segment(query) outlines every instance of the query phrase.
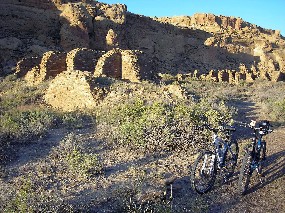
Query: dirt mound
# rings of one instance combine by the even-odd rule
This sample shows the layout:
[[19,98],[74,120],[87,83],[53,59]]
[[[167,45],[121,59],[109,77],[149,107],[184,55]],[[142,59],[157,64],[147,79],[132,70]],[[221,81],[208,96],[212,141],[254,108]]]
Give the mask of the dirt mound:
[[63,111],[69,111],[89,109],[93,108],[96,104],[100,95],[103,91],[98,87],[97,88],[93,80],[92,76],[89,72],[75,71],[65,71],[55,77],[51,82],[44,97],[45,102],[55,108],[59,109]]

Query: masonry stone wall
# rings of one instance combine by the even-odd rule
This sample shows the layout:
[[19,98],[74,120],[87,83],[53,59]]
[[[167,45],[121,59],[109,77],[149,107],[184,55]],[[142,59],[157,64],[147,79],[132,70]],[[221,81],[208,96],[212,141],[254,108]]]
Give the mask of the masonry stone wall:
[[25,76],[31,69],[37,65],[39,65],[41,60],[41,58],[37,57],[31,57],[27,58],[24,58],[19,61],[16,66],[16,70],[15,74],[19,77],[20,77],[20,78]]
[[48,79],[50,77],[54,77],[56,76],[67,69],[66,62],[66,53],[57,52],[49,51],[50,52],[46,52],[43,56],[40,65],[40,69],[41,75],[45,76],[44,77],[44,80]]
[[40,72],[40,68],[38,64],[37,66],[34,67],[30,70],[29,71],[24,77],[24,78],[28,85],[32,86],[37,85],[41,83],[42,83],[43,80]]
[[67,66],[67,70],[75,70],[88,71],[93,73],[95,69],[97,63],[99,59],[105,52],[103,51],[97,51],[85,48],[77,48],[73,50],[69,52],[68,52],[66,60]]
[[114,49],[109,51],[100,58],[96,66],[94,75],[96,76],[105,75],[109,77],[112,77],[121,79],[122,77],[122,55],[119,49]]
[[93,108],[97,104],[93,96],[92,91],[91,83],[90,81],[91,77],[89,72],[75,71],[65,71],[54,78],[50,84],[48,88],[44,97],[45,102],[50,105],[54,108],[64,111],[68,111],[81,110]]
[[138,55],[141,54],[141,51],[129,50],[122,50],[117,48],[109,51],[105,54],[99,59],[95,69],[94,75],[96,76],[105,75],[109,77],[112,77],[122,79],[129,80],[133,82],[137,82],[140,80],[141,76],[141,70]]
[[141,54],[141,51],[127,50],[123,50],[121,51],[122,57],[122,79],[126,79],[131,81],[134,82],[139,82],[141,77],[141,67],[140,67],[138,55]]

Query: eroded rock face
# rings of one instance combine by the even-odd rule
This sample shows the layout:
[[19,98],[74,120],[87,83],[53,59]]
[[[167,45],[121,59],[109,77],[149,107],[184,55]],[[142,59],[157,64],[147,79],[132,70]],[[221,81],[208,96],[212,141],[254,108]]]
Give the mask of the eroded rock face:
[[85,48],[97,51],[111,51],[115,48],[128,51],[138,50],[143,52],[144,57],[134,56],[129,58],[129,68],[125,62],[123,52],[119,54],[118,58],[122,58],[122,64],[117,66],[124,66],[123,70],[134,68],[136,62],[145,70],[139,74],[150,79],[158,73],[167,73],[171,74],[184,73],[192,73],[196,70],[205,76],[212,70],[216,71],[223,70],[233,70],[240,71],[239,67],[242,63],[248,71],[254,67],[257,74],[254,75],[272,79],[275,72],[285,73],[285,42],[279,31],[264,29],[253,24],[247,22],[238,17],[217,16],[212,14],[196,14],[192,16],[153,18],[128,13],[126,5],[118,4],[110,5],[91,0],[27,0],[23,1],[13,0],[1,0],[0,5],[0,69],[14,67],[22,58],[33,57],[42,57],[43,52],[52,51],[68,52],[78,48]]

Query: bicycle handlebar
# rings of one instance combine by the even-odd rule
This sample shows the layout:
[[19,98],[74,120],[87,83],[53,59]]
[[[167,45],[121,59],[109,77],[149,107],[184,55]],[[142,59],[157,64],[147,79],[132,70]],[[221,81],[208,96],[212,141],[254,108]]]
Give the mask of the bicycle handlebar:
[[[263,126],[256,127],[257,122],[253,120],[252,119],[250,123],[248,123],[237,121],[234,122],[236,123],[243,127],[248,127],[254,130],[260,130],[265,127]],[[267,126],[268,126],[268,130],[267,128],[268,133],[270,133],[274,130],[270,129],[270,127],[274,127],[268,122],[270,121],[265,121]],[[260,126],[260,123],[259,124]]]

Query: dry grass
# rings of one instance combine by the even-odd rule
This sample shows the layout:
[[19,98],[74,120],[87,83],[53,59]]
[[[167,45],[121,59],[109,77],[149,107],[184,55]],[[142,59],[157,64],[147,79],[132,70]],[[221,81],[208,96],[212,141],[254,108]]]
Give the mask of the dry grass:
[[[171,85],[146,82],[139,84],[100,78],[100,83],[110,86],[110,94],[91,112],[58,113],[46,107],[40,99],[47,85],[30,88],[25,86],[24,82],[9,77],[1,80],[1,131],[2,143],[7,140],[7,131],[12,142],[16,138],[23,138],[27,142],[13,144],[2,152],[15,155],[10,161],[2,162],[2,177],[0,181],[0,210],[8,212],[32,212],[36,211],[51,212],[186,212],[210,212],[216,209],[220,211],[231,209],[244,210],[248,207],[241,204],[243,198],[234,202],[236,181],[234,177],[229,185],[218,185],[209,194],[199,197],[189,187],[189,170],[194,159],[193,150],[198,146],[189,145],[192,124],[199,121],[198,117],[205,116],[212,122],[217,122],[222,115],[229,121],[234,112],[232,106],[238,107],[239,119],[256,112],[256,118],[266,118],[284,126],[284,83],[258,82],[251,84],[230,85],[226,83],[203,82],[194,80],[172,81]],[[282,188],[276,186],[283,180],[277,177],[265,187],[251,195],[258,205],[257,197],[267,192],[281,194]],[[262,199],[268,201],[268,209],[277,203],[263,195]],[[270,151],[269,155],[273,156],[280,151],[275,144],[275,149]],[[152,151],[145,151],[150,145],[156,143]],[[245,107],[248,102],[252,103],[252,111]],[[222,196],[224,201],[218,205],[218,196]],[[181,143],[183,148],[171,145]],[[46,134],[45,138],[37,139]],[[241,141],[243,146],[247,141]],[[179,138],[177,134],[183,132]],[[125,144],[132,144],[131,148]],[[56,127],[61,129],[52,130]]]

